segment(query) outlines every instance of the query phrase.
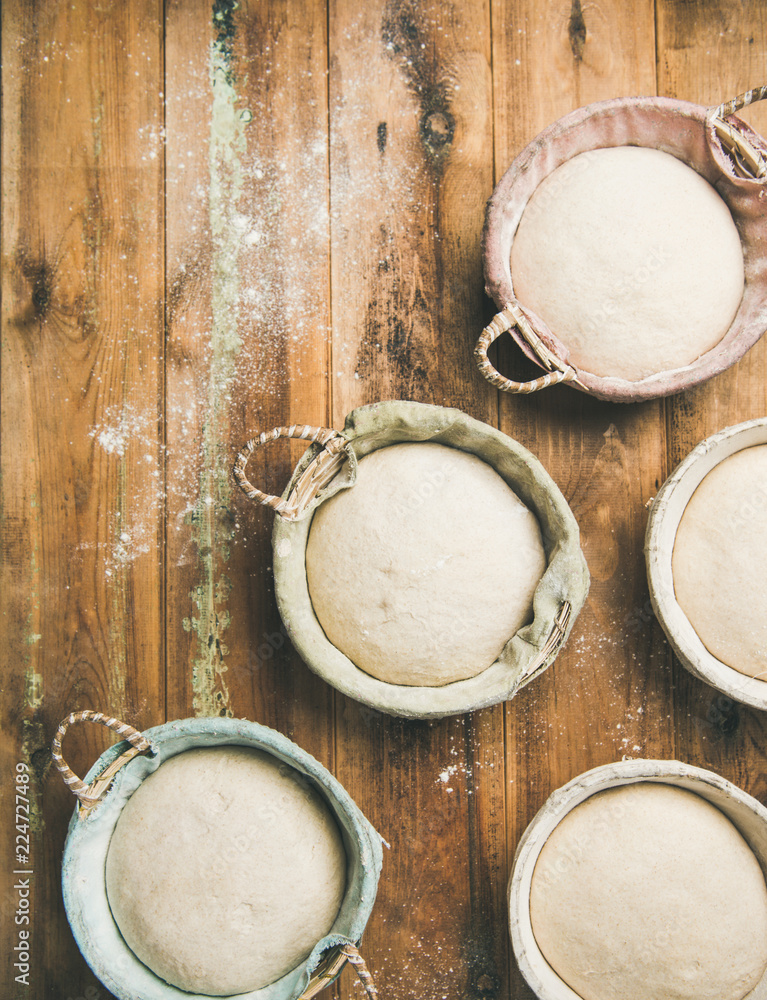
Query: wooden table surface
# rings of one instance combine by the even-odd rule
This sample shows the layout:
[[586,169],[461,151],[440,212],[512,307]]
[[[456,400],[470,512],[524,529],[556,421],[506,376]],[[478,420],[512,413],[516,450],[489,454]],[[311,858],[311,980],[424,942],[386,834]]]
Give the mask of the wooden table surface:
[[[658,93],[712,105],[767,81],[767,8],[758,0],[544,0],[336,0],[327,9],[320,0],[6,0],[2,12],[2,572],[3,951],[2,997],[107,1000],[73,943],[59,896],[60,859],[73,800],[50,764],[49,745],[59,719],[75,708],[101,709],[143,728],[196,714],[242,716],[277,728],[313,754],[339,778],[389,844],[378,899],[362,945],[385,1000],[532,998],[509,951],[505,888],[517,839],[550,792],[583,770],[624,757],[676,758],[714,769],[767,803],[764,714],[729,701],[690,676],[674,659],[650,608],[642,552],[647,500],[699,439],[728,425],[767,413],[767,339],[728,372],[681,396],[637,405],[610,405],[561,386],[527,399],[500,395],[476,372],[470,349],[493,310],[483,291],[480,239],[485,201],[515,154],[548,123],[597,98]],[[354,406],[391,397],[456,406],[516,437],[542,460],[576,512],[592,579],[589,600],[556,664],[508,704],[435,722],[397,721],[344,698],[313,675],[291,650],[275,608],[270,558],[271,513],[249,504],[231,480],[234,453],[252,432],[295,422],[339,427]],[[30,986],[15,982],[16,907],[13,787],[16,763],[31,767]],[[300,450],[277,444],[252,462],[253,478],[280,492]],[[64,745],[76,772],[83,772],[111,739],[98,727],[79,727]],[[328,996],[359,997],[362,992],[348,969]],[[521,370],[515,351],[505,346],[497,355],[503,371]],[[745,116],[767,131],[763,104]]]

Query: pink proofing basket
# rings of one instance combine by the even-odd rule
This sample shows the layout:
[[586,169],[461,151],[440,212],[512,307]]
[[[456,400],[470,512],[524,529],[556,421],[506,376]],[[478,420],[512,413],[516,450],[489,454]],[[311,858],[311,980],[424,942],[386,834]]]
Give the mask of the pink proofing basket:
[[[501,390],[526,394],[560,382],[569,382],[600,399],[631,402],[673,394],[705,381],[730,367],[760,338],[767,325],[767,142],[733,112],[767,96],[767,88],[762,86],[714,109],[667,98],[624,98],[595,103],[568,114],[541,132],[517,157],[501,179],[488,203],[483,238],[483,253],[486,289],[500,311],[479,337],[474,356],[484,377]],[[728,331],[716,346],[685,367],[658,372],[639,381],[594,375],[570,364],[568,346],[533,312],[522,307],[515,297],[510,261],[513,241],[525,207],[539,184],[564,162],[581,153],[600,148],[626,145],[644,146],[668,152],[692,167],[714,187],[730,210],[739,233],[744,257],[745,285],[741,303]],[[486,355],[491,342],[508,330],[526,355],[546,370],[546,374],[529,382],[517,382],[498,373]]]

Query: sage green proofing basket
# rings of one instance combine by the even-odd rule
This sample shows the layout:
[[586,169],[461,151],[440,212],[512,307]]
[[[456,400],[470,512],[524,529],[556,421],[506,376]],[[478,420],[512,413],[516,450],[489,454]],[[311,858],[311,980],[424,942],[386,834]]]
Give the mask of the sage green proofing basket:
[[[105,864],[111,836],[125,804],[141,782],[175,755],[194,748],[236,745],[262,750],[299,772],[323,797],[339,825],[347,855],[347,885],[343,902],[330,933],[318,941],[305,962],[269,986],[237,996],[251,1000],[308,1000],[334,980],[347,960],[353,964],[370,997],[377,994],[357,948],[373,907],[382,863],[382,840],[337,780],[314,758],[278,732],[250,721],[216,717],[174,721],[140,733],[131,727],[96,712],[84,711],[70,715],[60,726],[53,744],[53,757],[66,782],[79,800],[69,826],[62,866],[62,890],[67,917],[80,950],[94,973],[118,1000],[191,1000],[202,995],[185,992],[159,978],[132,953],[120,934],[109,907],[105,881]],[[74,775],[61,757],[61,739],[69,725],[84,720],[108,726],[128,739],[103,753],[82,781]]]
[[[537,458],[514,439],[456,409],[405,401],[388,401],[361,407],[347,415],[343,432],[300,425],[275,429],[249,441],[238,457],[234,475],[247,496],[277,512],[273,534],[273,562],[277,604],[289,638],[309,667],[341,692],[379,711],[403,717],[432,718],[470,711],[509,699],[550,665],[562,647],[587,596],[590,576],[580,546],[578,525],[563,495]],[[476,455],[494,469],[538,518],[548,565],[533,595],[534,620],[509,638],[497,661],[476,676],[440,686],[411,686],[390,684],[365,673],[328,640],[315,614],[308,588],[305,555],[314,509],[342,489],[353,488],[358,460],[376,450],[399,442],[434,442]],[[245,477],[245,464],[254,449],[278,437],[304,438],[313,444],[300,461],[282,497],[270,496],[253,487]],[[481,508],[474,515],[482,519]]]

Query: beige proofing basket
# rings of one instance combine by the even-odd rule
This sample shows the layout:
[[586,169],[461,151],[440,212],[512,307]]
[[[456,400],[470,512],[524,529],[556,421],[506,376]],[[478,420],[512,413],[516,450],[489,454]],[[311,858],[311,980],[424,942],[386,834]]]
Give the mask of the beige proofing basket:
[[[591,796],[607,789],[638,782],[657,782],[678,787],[699,795],[717,808],[731,820],[753,852],[767,878],[767,810],[755,799],[716,773],[673,760],[627,760],[595,768],[578,776],[552,794],[524,832],[516,851],[508,889],[510,932],[514,953],[521,972],[539,1000],[582,1000],[556,973],[543,957],[533,933],[530,914],[530,889],[536,863],[544,845],[555,828],[569,812]],[[743,1000],[765,1000],[767,996],[767,973],[760,982]]]
[[[454,409],[397,400],[361,407],[348,415],[343,432],[307,427],[280,428],[250,440],[238,457],[234,475],[248,497],[277,511],[273,535],[273,560],[277,601],[288,635],[307,665],[334,687],[353,698],[383,712],[405,717],[430,718],[465,712],[508,699],[551,664],[565,641],[588,593],[588,570],[580,548],[578,525],[564,497],[538,460],[517,442],[497,430]],[[362,671],[328,640],[315,614],[309,593],[305,557],[313,510],[340,489],[354,488],[357,460],[377,449],[400,442],[434,442],[474,454],[494,468],[539,520],[548,565],[533,597],[534,620],[509,639],[497,661],[475,677],[435,687],[388,684]],[[245,465],[254,449],[280,436],[297,437],[315,442],[298,465],[283,497],[269,496],[253,487],[245,477]]]
[[[530,393],[560,382],[569,383],[601,399],[628,402],[669,395],[703,382],[734,364],[762,335],[767,326],[767,143],[733,112],[767,96],[767,87],[760,87],[717,107],[707,108],[693,103],[657,97],[622,98],[595,103],[568,114],[541,132],[513,161],[488,202],[483,239],[483,250],[486,290],[500,310],[479,338],[474,357],[484,377],[499,389],[514,393]],[[686,163],[711,183],[729,208],[740,235],[745,267],[745,288],[741,303],[728,331],[715,347],[684,368],[658,372],[637,382],[615,377],[600,377],[572,366],[568,360],[568,346],[538,316],[522,307],[515,296],[510,257],[515,234],[526,205],[540,183],[558,167],[576,155],[599,148],[627,145],[650,147],[670,153]],[[487,355],[489,345],[508,330],[523,352],[547,372],[539,378],[524,383],[505,377],[494,368]]]
[[[645,555],[650,595],[654,611],[670,643],[681,662],[692,674],[735,700],[767,711],[767,680],[746,675],[718,659],[707,649],[676,599],[672,568],[673,550],[680,521],[687,505],[704,478],[720,463],[743,449],[767,444],[767,416],[725,428],[698,444],[671,474],[654,499],[649,516],[645,540]],[[763,495],[751,496],[744,494],[742,498],[743,517],[764,517],[767,500]]]
[[[249,721],[215,717],[172,721],[141,733],[122,721],[88,710],[70,714],[59,726],[51,747],[54,762],[77,801],[66,840],[62,868],[62,891],[68,919],[81,953],[97,977],[120,1000],[206,1000],[204,996],[183,991],[159,978],[133,954],[122,937],[112,915],[107,897],[105,867],[110,840],[124,805],[143,780],[176,754],[199,747],[242,746],[264,751],[298,772],[324,799],[339,825],[347,855],[347,885],[342,904],[330,933],[317,943],[306,960],[280,979],[263,988],[239,996],[244,1000],[310,1000],[334,980],[348,960],[353,965],[369,997],[376,998],[375,986],[357,947],[373,907],[382,861],[381,838],[335,778],[310,755],[276,731]],[[98,723],[114,731],[124,740],[104,752],[83,780],[75,775],[62,756],[61,742],[70,725],[82,722]]]

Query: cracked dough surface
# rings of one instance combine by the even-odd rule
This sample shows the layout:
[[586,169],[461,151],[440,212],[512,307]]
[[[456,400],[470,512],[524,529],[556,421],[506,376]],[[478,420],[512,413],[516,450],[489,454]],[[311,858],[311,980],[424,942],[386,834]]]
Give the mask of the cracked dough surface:
[[404,443],[379,449],[360,459],[357,483],[317,508],[308,538],[306,563],[309,591],[317,617],[329,640],[363,671],[394,684],[436,686],[476,675],[491,665],[521,626],[532,620],[532,595],[547,565],[538,521],[494,469],[474,455],[435,443]]
[[640,782],[596,793],[568,813],[550,835],[539,856],[531,883],[530,910],[534,936],[547,962],[583,1000],[741,1000],[759,982],[767,967],[767,887],[758,861],[739,831],[723,813],[695,793],[657,782]]
[[720,341],[736,314],[744,288],[743,254],[738,232],[725,202],[708,182],[678,158],[657,149],[620,145],[581,153],[562,164],[541,182],[525,209],[512,244],[511,271],[515,293],[521,304],[535,312],[570,351],[570,363],[597,376],[614,376],[633,381],[690,364]]
[[748,676],[767,679],[767,580],[764,573],[767,562],[767,445],[757,445],[736,453],[715,466],[701,482],[685,508],[677,530],[672,560],[673,581],[677,601],[706,648],[721,661]]
[[268,985],[298,965],[333,925],[346,887],[346,857],[340,833],[327,804],[298,772],[266,753],[246,747],[230,746],[188,750],[166,761],[138,787],[122,811],[110,843],[106,867],[107,896],[116,922],[129,947],[155,974],[183,990],[217,996],[247,992]]

